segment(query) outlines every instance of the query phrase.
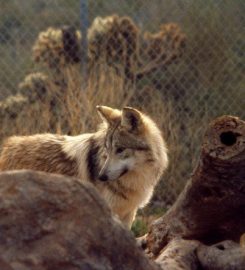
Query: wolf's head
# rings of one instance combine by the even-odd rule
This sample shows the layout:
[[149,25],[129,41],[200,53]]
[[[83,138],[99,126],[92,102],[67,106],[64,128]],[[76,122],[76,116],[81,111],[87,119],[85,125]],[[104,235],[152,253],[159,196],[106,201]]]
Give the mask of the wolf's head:
[[106,123],[106,133],[104,142],[105,154],[105,161],[99,173],[99,179],[103,181],[117,179],[131,171],[140,170],[147,163],[153,162],[154,157],[153,156],[148,129],[149,129],[147,119],[140,111],[130,107],[125,107],[121,111],[104,106],[97,106],[97,109],[104,123]]

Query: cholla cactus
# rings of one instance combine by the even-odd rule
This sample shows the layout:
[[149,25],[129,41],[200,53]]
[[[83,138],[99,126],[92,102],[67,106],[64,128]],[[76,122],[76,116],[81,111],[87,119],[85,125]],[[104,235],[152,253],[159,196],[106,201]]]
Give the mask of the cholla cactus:
[[48,94],[49,86],[49,81],[48,77],[44,74],[39,72],[35,73],[32,73],[26,76],[23,82],[20,83],[19,86],[20,93],[28,98],[30,102],[34,102],[38,100],[39,100],[43,101],[47,95]]
[[143,77],[153,72],[158,69],[168,65],[172,63],[176,58],[180,57],[183,51],[183,46],[184,48],[186,38],[185,36],[177,24],[169,23],[171,24],[165,24],[160,27],[160,31],[156,33],[152,34],[153,33],[146,32],[143,37],[143,41],[141,45],[140,54],[139,65],[136,76],[138,79]]
[[132,20],[128,17],[120,17],[116,15],[112,15],[104,18],[98,17],[96,18],[91,26],[88,31],[89,53],[89,58],[92,64],[99,60],[105,60],[108,64],[112,65],[121,64],[128,67],[128,69],[131,69],[133,63],[132,58],[135,58],[137,53],[137,44],[138,40],[139,30]]
[[146,32],[142,38],[139,29],[130,18],[114,15],[103,18],[97,17],[88,31],[89,51],[89,58],[92,64],[96,63],[100,60],[104,61],[111,66],[116,67],[123,67],[124,72],[128,78],[140,78],[161,67],[169,64],[175,59],[181,55],[183,47],[185,43],[185,36],[177,24],[165,24],[160,27],[160,31],[154,34]]
[[72,64],[76,63],[80,61],[81,47],[80,45],[81,41],[81,32],[77,31],[72,27],[65,26],[60,29],[50,27],[45,31],[40,33],[34,45],[33,50],[33,57],[36,62],[42,62],[50,68],[58,69],[63,67],[68,64]]
[[[22,112],[24,107],[28,105],[28,98],[27,98],[20,94],[18,94],[16,95],[10,96],[4,100],[0,102],[0,123],[7,119],[14,119]],[[0,131],[3,132],[4,132],[4,130]]]
[[146,45],[143,51],[143,55],[147,57],[149,61],[150,60],[156,60],[156,59],[160,62],[166,60],[166,57],[170,57],[172,61],[177,57],[181,55],[183,47],[184,47],[186,38],[178,25],[173,23],[168,24],[164,24],[160,26],[160,31],[154,34],[147,32],[144,34],[144,38]]

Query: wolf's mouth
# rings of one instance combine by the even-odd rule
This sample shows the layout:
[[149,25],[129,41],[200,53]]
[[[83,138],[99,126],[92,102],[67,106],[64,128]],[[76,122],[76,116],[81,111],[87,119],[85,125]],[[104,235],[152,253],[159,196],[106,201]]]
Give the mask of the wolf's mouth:
[[126,167],[121,173],[119,176],[119,178],[128,172],[128,169]]
[[104,181],[102,182],[109,181],[113,181],[118,179],[124,175],[128,172],[128,168],[124,168],[123,170],[117,178],[110,178],[105,174],[104,174],[100,176],[99,175],[99,180]]

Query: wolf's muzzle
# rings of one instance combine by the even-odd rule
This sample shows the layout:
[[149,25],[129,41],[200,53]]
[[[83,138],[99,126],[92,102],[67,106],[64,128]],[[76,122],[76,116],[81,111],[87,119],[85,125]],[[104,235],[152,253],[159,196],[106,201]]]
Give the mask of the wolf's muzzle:
[[98,179],[99,177],[99,180],[103,181],[107,181],[108,180],[108,176],[105,174],[101,174],[103,175],[99,175]]

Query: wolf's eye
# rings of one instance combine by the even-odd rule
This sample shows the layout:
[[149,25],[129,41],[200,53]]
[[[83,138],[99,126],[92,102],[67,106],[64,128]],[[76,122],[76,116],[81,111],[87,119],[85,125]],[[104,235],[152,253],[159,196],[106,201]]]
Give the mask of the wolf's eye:
[[122,147],[118,147],[116,150],[117,155],[118,154],[122,153],[122,152],[126,149]]

